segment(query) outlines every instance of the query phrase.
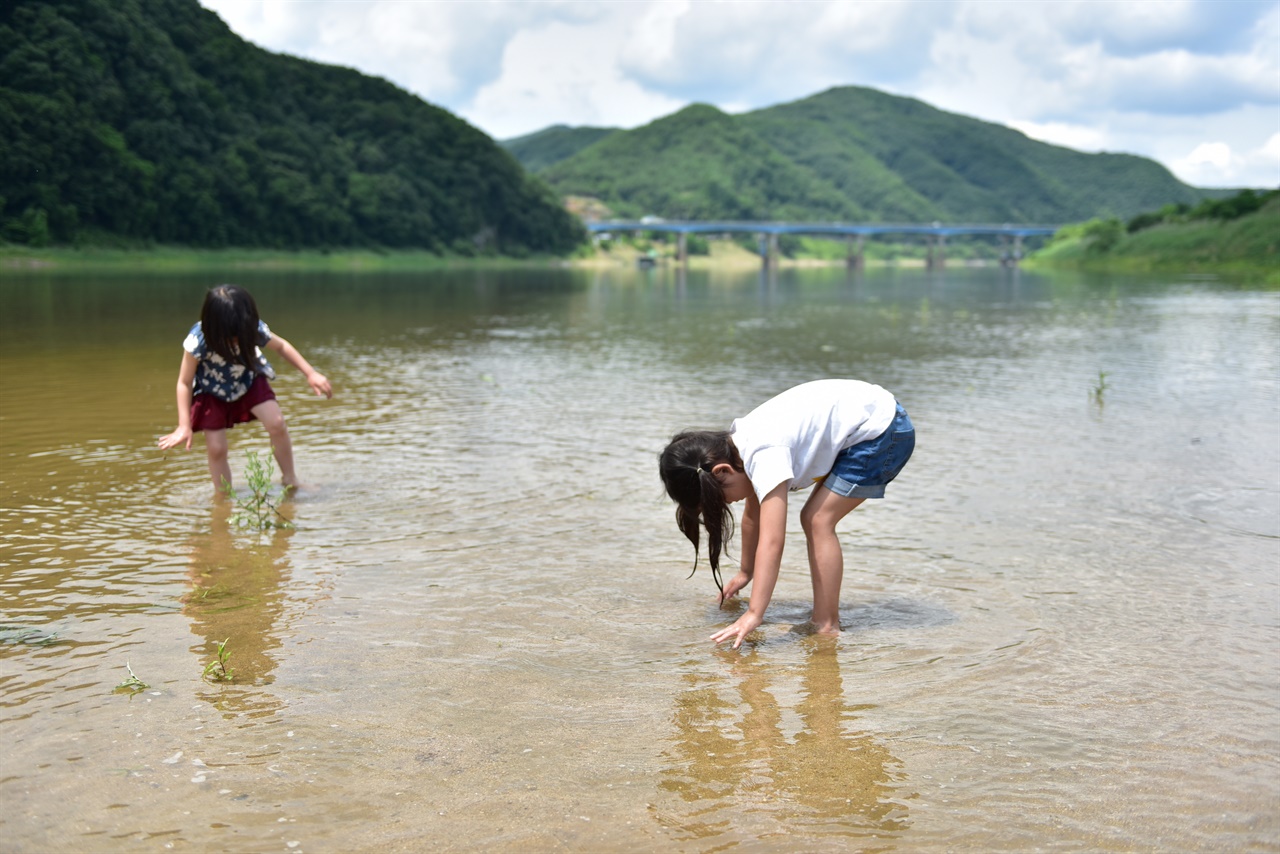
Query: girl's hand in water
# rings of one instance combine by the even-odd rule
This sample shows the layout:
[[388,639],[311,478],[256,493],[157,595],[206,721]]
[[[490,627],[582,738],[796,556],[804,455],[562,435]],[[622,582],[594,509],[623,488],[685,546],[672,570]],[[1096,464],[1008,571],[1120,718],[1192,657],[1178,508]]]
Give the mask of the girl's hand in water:
[[726,602],[749,584],[752,580],[752,576],[743,571],[739,571],[724,587],[720,599],[720,605],[723,606]]
[[189,428],[178,427],[171,433],[161,438],[158,442],[158,447],[163,450],[166,450],[180,445],[184,445],[186,449],[190,449],[192,445],[193,431]]
[[748,635],[762,624],[762,618],[749,610],[731,625],[710,636],[714,643],[719,644],[734,639],[733,649],[737,650]]

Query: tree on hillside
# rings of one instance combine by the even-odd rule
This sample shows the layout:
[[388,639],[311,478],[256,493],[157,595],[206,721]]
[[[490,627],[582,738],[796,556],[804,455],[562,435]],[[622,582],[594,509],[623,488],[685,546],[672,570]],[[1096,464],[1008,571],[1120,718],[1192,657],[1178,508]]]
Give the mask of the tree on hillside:
[[209,246],[321,247],[336,246],[417,247],[459,253],[567,252],[585,238],[580,224],[561,207],[551,192],[481,131],[381,79],[262,50],[236,37],[217,16],[192,0],[20,0],[0,6],[0,231],[7,240],[31,243],[123,240]]

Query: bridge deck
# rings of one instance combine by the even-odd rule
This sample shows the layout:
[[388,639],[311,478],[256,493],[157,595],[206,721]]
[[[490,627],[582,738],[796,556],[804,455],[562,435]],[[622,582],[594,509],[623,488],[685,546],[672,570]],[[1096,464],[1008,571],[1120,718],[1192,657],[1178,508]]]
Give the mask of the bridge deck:
[[1045,225],[997,224],[963,224],[823,223],[761,222],[739,221],[692,221],[670,220],[648,221],[613,220],[588,222],[586,226],[591,233],[644,231],[688,234],[695,233],[803,234],[812,235],[844,236],[897,234],[948,237],[964,235],[1005,235],[1022,237],[1054,234],[1060,226]]

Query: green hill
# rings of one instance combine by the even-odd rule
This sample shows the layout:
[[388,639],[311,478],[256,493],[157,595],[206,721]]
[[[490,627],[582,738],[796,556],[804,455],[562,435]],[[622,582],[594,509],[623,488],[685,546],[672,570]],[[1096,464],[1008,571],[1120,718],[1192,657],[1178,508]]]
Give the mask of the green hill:
[[597,196],[620,215],[656,214],[670,218],[711,219],[758,219],[790,217],[845,219],[861,216],[860,208],[815,175],[786,157],[743,122],[708,105],[695,104],[635,130],[614,133],[540,173],[562,195]]
[[531,134],[498,142],[508,151],[528,170],[538,172],[573,155],[603,138],[615,133],[618,129],[584,126],[574,127],[555,125]]
[[438,252],[566,252],[583,239],[582,228],[541,181],[530,177],[515,159],[479,130],[387,82],[349,70],[267,52],[236,37],[217,16],[190,0],[13,0],[0,5],[0,237],[37,246],[49,242],[293,248],[357,246],[423,248]]
[[[1098,216],[1128,216],[1168,203],[1193,203],[1217,193],[1186,186],[1155,161],[1130,155],[1084,153],[1036,141],[1011,128],[939,110],[919,101],[858,87],[840,87],[794,102],[731,117],[706,106],[694,106],[635,130],[613,132],[544,167],[525,160],[561,195],[596,196],[620,216],[653,215],[674,218],[696,215],[711,218],[780,218],[900,221],[1067,222]],[[548,134],[543,143],[557,142],[560,156],[584,139],[559,132]]]

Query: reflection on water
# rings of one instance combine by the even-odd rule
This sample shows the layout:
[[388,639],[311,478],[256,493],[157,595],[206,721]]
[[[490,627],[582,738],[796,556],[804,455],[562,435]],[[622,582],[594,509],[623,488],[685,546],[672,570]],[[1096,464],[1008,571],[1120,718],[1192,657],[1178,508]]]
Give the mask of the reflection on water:
[[898,762],[870,734],[857,731],[857,714],[874,706],[846,702],[836,642],[818,635],[807,639],[794,708],[788,708],[784,697],[794,676],[755,648],[745,655],[720,651],[721,672],[686,674],[686,688],[677,696],[675,718],[677,731],[661,787],[682,799],[684,807],[678,815],[661,815],[661,820],[675,827],[677,840],[713,840],[731,833],[744,838],[773,839],[784,845],[789,834],[799,829],[813,838],[838,837],[886,840],[909,826],[906,805],[895,799],[894,783],[901,779]]
[[[1274,850],[1280,843],[1280,664],[1280,294],[1208,282],[964,270],[615,271],[461,270],[419,275],[15,276],[0,278],[0,735],[0,846],[9,850],[495,850]],[[920,435],[916,456],[887,499],[853,513],[840,528],[846,563],[841,638],[823,640],[795,631],[812,604],[801,529],[793,513],[778,586],[758,642],[739,654],[713,650],[706,638],[726,622],[704,568],[686,581],[691,556],[656,477],[656,453],[678,429],[726,423],[789,385],[824,375],[873,379],[901,396]],[[172,428],[173,378],[204,287],[227,277],[250,288],[263,312],[335,383],[335,399],[316,402],[297,375],[278,381],[306,490],[284,505],[297,529],[260,534],[235,528],[211,497],[202,451],[159,453],[154,439]],[[230,431],[233,471],[267,439],[252,428]],[[228,638],[234,680],[210,683],[200,672]],[[127,664],[150,689],[117,694]]]
[[[201,639],[191,650],[204,662],[216,660],[220,642],[226,644],[232,678],[225,681],[209,676],[216,688],[201,695],[225,714],[255,717],[273,714],[281,708],[281,701],[261,688],[273,682],[274,656],[288,627],[280,625],[284,612],[284,589],[290,581],[286,554],[292,529],[286,528],[263,531],[236,529],[232,520],[233,507],[230,501],[220,500],[214,504],[208,529],[196,529],[190,539],[189,592],[182,597],[183,613],[190,618],[191,632]],[[293,514],[294,505],[285,501],[279,509],[287,521]]]

